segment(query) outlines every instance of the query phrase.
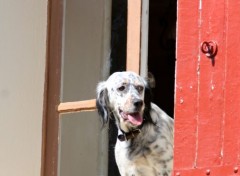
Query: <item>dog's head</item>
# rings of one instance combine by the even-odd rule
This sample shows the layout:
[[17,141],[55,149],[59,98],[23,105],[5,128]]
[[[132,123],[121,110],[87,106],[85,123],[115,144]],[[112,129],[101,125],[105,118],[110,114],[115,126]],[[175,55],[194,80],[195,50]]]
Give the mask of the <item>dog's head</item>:
[[102,118],[103,124],[107,123],[110,116],[113,115],[115,118],[117,124],[123,131],[127,132],[140,126],[141,126],[146,117],[145,113],[149,112],[151,104],[150,94],[150,90],[147,81],[135,73],[133,72],[116,72],[109,77],[107,81],[100,82],[97,87],[97,108],[99,113]]

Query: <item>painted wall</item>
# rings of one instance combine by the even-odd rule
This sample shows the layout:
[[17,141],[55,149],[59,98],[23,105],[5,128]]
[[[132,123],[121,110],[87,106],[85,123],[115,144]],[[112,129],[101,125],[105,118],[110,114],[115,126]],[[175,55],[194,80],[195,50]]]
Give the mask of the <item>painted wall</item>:
[[46,45],[47,15],[47,0],[25,0],[21,1],[11,0],[0,0],[0,87],[0,176],[40,176],[41,161],[42,129],[43,103],[44,84]]

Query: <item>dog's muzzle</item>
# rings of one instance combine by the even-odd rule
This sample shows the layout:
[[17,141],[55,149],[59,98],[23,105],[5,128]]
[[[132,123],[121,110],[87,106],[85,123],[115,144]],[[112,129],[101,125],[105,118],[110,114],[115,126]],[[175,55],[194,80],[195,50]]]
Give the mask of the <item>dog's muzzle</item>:
[[125,121],[129,121],[132,125],[137,126],[141,125],[143,121],[143,119],[142,115],[138,112],[128,113],[121,111],[120,112],[121,116]]

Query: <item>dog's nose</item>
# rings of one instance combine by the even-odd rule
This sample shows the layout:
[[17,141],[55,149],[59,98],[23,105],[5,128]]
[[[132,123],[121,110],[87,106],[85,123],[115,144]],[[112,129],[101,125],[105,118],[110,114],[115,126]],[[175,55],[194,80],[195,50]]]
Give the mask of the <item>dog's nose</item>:
[[143,105],[143,101],[141,100],[135,100],[134,102],[134,106],[139,108],[140,107]]

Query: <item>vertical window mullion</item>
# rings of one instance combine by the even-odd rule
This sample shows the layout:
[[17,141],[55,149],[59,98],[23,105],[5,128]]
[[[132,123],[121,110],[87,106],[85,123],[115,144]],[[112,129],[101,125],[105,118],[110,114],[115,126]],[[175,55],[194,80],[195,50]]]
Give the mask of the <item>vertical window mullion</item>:
[[128,8],[127,27],[127,71],[133,71],[139,74],[140,72],[140,64],[141,36],[141,24],[142,0],[128,0]]

